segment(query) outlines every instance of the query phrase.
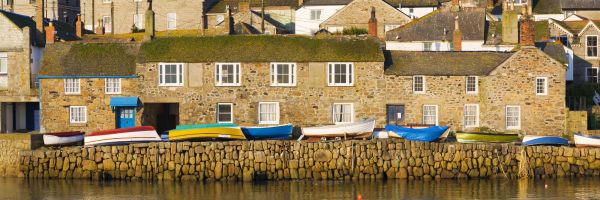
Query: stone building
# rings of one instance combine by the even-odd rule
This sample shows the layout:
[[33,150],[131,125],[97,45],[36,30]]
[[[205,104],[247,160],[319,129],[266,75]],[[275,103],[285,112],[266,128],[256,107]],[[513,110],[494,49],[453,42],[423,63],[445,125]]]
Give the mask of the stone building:
[[[74,26],[75,24],[77,15],[80,13],[79,0],[72,1],[66,0],[46,0],[44,2],[43,17],[49,19],[63,22]],[[0,10],[11,12],[27,16],[36,16],[36,0],[1,0],[0,6]]]
[[253,29],[260,31],[263,21],[263,17],[262,8],[264,3],[264,22],[266,26],[265,32],[269,34],[281,34],[294,33],[296,20],[295,15],[295,10],[303,0],[276,0],[272,1],[250,0],[219,0],[221,1],[216,1],[207,9],[206,16],[207,29],[227,29],[227,10],[228,8],[235,24],[239,26],[243,23],[247,26],[254,27]]

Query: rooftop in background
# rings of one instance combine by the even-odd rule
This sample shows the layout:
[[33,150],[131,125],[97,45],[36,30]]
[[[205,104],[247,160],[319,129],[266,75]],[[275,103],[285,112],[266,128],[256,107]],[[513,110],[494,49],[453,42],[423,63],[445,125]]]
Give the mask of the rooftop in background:
[[580,33],[590,22],[594,23],[597,27],[600,27],[600,21],[594,20],[590,20],[570,21],[561,21],[550,19],[550,22],[555,24],[561,27],[570,33],[576,35]]
[[487,75],[511,56],[514,53],[506,52],[423,52],[401,51],[388,51],[386,54],[387,60],[385,74],[390,75],[410,76],[417,75],[440,76],[455,76],[478,75]]
[[532,10],[534,14],[560,14],[562,13],[561,4],[561,0],[535,0],[533,4],[534,4]]
[[455,24],[455,19],[458,15],[460,29],[463,35],[463,40],[485,40],[485,21],[486,17],[484,8],[463,8],[458,12],[453,12],[447,9],[443,10],[437,10],[391,31],[387,32],[386,36],[386,40],[391,41],[398,41],[402,42],[411,41],[434,41],[451,40]]
[[[398,7],[400,5],[404,7],[437,7],[440,1],[441,3],[451,1],[449,0],[436,0],[383,0],[394,7]],[[345,5],[349,4],[352,0],[305,0],[304,5],[316,6],[317,5]]]
[[[31,31],[35,30],[36,23],[32,17],[19,14],[3,10],[0,10],[0,14],[2,15],[11,21],[22,30],[25,27],[29,27]],[[64,40],[68,41],[77,39],[77,36],[75,34],[75,27],[63,22],[56,20],[52,20],[53,25],[55,26],[58,38]],[[44,26],[48,26],[50,21],[49,19],[44,19]],[[33,34],[31,38],[34,38]]]
[[598,0],[562,0],[561,2],[561,6],[563,10],[595,10],[600,9],[600,1]]
[[567,64],[566,52],[562,44],[558,42],[536,42],[535,46],[556,60],[564,64]]
[[[228,4],[233,13],[237,12],[239,5],[239,3],[247,0],[219,0],[210,5],[207,12],[209,14],[221,13],[225,13],[226,11],[225,9]],[[264,3],[265,7],[276,6],[285,6],[294,8],[298,7],[298,0],[264,0]],[[261,7],[261,0],[253,0],[255,1],[250,1],[250,7]]]

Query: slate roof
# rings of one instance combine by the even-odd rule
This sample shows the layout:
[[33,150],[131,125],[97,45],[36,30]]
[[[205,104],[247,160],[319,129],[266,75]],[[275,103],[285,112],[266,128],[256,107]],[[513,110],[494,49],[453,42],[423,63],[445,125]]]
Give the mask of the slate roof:
[[[238,11],[239,3],[247,0],[219,0],[215,2],[208,8],[207,14],[227,13],[225,9],[228,4],[229,6],[232,11],[232,13],[236,13]],[[264,3],[265,7],[276,6],[288,6],[292,8],[294,8],[298,7],[298,0],[264,0]],[[250,7],[252,8],[257,7],[261,7],[261,0],[250,0]]]
[[556,60],[564,64],[567,63],[566,53],[562,44],[555,42],[549,43],[551,42],[539,42],[541,43],[536,43],[535,46]]
[[416,75],[443,76],[455,76],[478,75],[487,75],[506,60],[515,53],[495,52],[425,52],[403,51],[389,51],[385,53],[388,60],[386,64],[385,75],[411,76]]
[[600,21],[583,20],[579,21],[562,21],[552,20],[552,22],[568,30],[570,33],[575,34],[579,34],[586,26],[590,21],[597,25],[596,26],[600,27]]
[[[25,27],[29,27],[32,32],[33,33],[36,24],[32,17],[27,16],[7,11],[3,10],[0,10],[0,14],[4,16],[12,22],[21,29]],[[77,39],[75,32],[75,27],[63,22],[56,20],[52,20],[52,22],[55,27],[57,33],[57,37],[64,40],[73,40]],[[44,19],[44,26],[48,26],[50,19]]]
[[398,41],[402,42],[411,41],[429,41],[452,40],[452,32],[454,29],[456,16],[459,16],[459,25],[463,36],[463,40],[485,40],[485,30],[486,26],[485,19],[485,9],[481,8],[464,8],[457,12],[452,12],[448,10],[437,10],[410,22],[400,27],[387,32],[386,37],[386,41]]
[[[397,6],[401,5],[404,7],[435,7],[439,5],[439,3],[447,2],[451,0],[383,0],[387,3],[393,6],[394,7],[399,7]],[[305,0],[304,5],[314,6],[321,5],[345,5],[349,4],[352,0]]]
[[132,43],[74,43],[69,42],[65,43],[61,43],[47,44],[42,58],[40,76],[128,76],[135,75],[136,57],[139,45]]
[[561,0],[537,0],[535,1],[534,2],[533,8],[532,10],[534,14],[560,14],[562,13],[561,4]]
[[561,6],[563,10],[593,10],[600,9],[600,1],[596,0],[561,0]]

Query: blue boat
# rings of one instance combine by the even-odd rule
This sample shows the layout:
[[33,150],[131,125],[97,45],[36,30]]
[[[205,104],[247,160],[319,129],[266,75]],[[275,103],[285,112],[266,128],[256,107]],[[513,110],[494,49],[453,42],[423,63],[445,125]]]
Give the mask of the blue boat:
[[178,125],[175,130],[183,130],[194,129],[207,128],[211,128],[230,127],[237,127],[238,125],[231,123],[214,123],[212,124],[200,124],[182,125]]
[[568,145],[569,143],[568,139],[556,136],[536,136],[526,135],[528,136],[524,136],[522,143],[524,146],[543,145]]
[[242,127],[242,131],[248,140],[284,140],[289,139],[292,133],[293,128],[292,124],[285,124],[287,125],[282,125],[266,127]]
[[430,142],[438,140],[448,129],[448,126],[434,126],[427,128],[421,128],[417,129],[409,128],[393,125],[386,125],[385,128],[388,131],[390,131],[398,135],[398,136],[407,140],[419,141]]

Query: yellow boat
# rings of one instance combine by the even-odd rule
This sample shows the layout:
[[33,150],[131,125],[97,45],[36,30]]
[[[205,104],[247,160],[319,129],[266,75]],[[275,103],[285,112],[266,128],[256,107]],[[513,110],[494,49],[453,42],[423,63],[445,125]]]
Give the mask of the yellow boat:
[[242,131],[240,127],[209,127],[205,128],[201,128],[181,129],[177,129],[169,131],[169,141],[186,140],[197,140],[220,139],[234,139],[245,140],[246,138]]

